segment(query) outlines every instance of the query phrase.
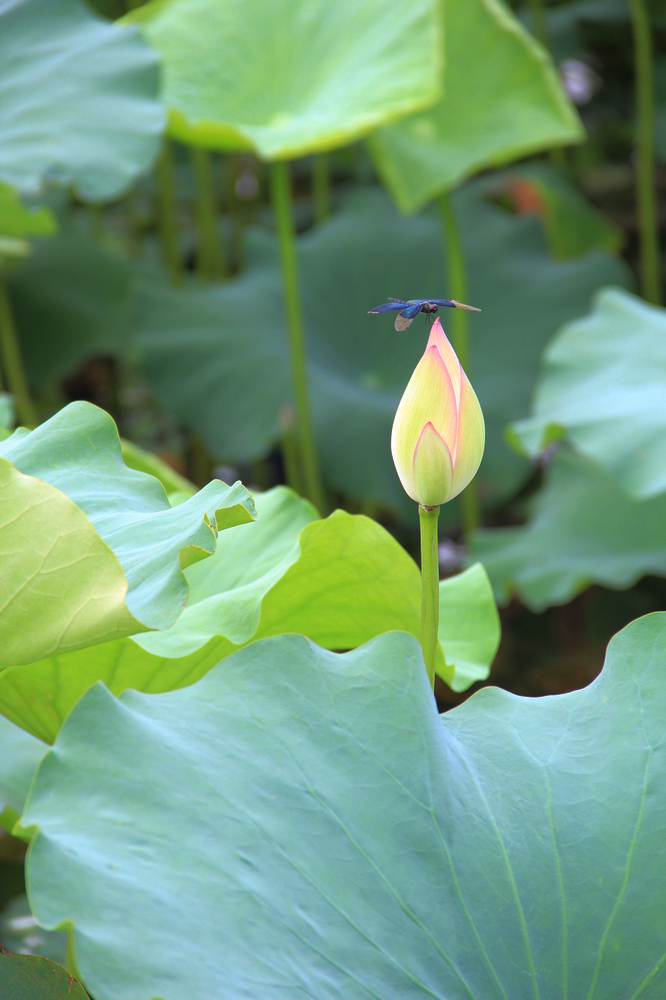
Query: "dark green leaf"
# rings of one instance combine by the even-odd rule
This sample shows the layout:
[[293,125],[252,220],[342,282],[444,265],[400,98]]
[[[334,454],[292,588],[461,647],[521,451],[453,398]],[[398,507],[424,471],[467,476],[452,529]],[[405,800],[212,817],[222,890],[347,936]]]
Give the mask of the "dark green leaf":
[[[330,222],[300,239],[300,259],[313,403],[321,461],[328,483],[349,495],[383,502],[416,519],[415,507],[401,488],[390,457],[390,431],[397,404],[426,343],[426,330],[419,318],[406,334],[395,332],[391,317],[366,314],[387,297],[443,296],[447,293],[440,227],[435,217],[402,218],[379,191],[358,192]],[[184,423],[203,434],[212,453],[226,460],[245,461],[263,455],[280,433],[280,412],[292,399],[280,275],[275,244],[267,234],[255,231],[248,239],[249,268],[241,278],[217,287],[179,292],[145,279],[138,291],[138,345],[143,354],[144,369],[163,405]],[[511,494],[524,478],[527,465],[504,442],[504,426],[526,413],[542,349],[561,323],[587,311],[593,291],[602,283],[631,281],[623,263],[598,251],[565,263],[551,259],[535,218],[512,216],[484,199],[486,186],[476,183],[454,198],[469,267],[470,301],[484,312],[471,318],[472,380],[484,410],[487,432],[486,452],[478,479],[481,496],[492,503]]]
[[88,1000],[88,996],[82,986],[67,973],[65,969],[48,959],[40,956],[11,954],[0,952],[0,994],[8,1000]]

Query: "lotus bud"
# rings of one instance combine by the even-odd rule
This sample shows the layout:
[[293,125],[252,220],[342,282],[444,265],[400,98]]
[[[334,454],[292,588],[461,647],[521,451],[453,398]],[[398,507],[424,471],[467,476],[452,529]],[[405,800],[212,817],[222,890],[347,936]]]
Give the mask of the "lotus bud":
[[485,440],[484,420],[478,400],[438,319],[431,331],[426,349],[409,382],[398,407],[392,429],[391,446],[394,463],[403,487],[409,496],[426,508],[437,507],[458,495],[474,477],[482,458]]

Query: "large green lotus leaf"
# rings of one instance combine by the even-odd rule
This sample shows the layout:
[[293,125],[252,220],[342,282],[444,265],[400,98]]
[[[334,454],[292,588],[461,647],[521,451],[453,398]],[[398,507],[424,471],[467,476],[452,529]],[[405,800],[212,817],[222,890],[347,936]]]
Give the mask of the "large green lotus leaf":
[[[314,508],[282,486],[257,497],[258,522],[229,529],[220,538],[214,556],[185,570],[190,599],[180,619],[164,635],[164,641],[135,636],[72,652],[55,654],[32,664],[9,668],[0,674],[0,711],[42,740],[52,742],[72,707],[92,685],[101,679],[115,695],[130,687],[152,693],[172,690],[192,683],[240,646],[267,636],[297,631],[332,649],[350,649],[381,633],[398,628],[418,636],[420,624],[420,574],[413,560],[386,530],[369,518],[338,512],[324,520],[317,520]],[[476,566],[440,584],[440,638],[446,659],[439,653],[437,666],[440,675],[458,691],[487,676],[499,642],[498,615],[484,568]]]
[[282,635],[236,653],[193,687],[155,697],[128,691],[117,700],[99,684],[76,706],[36,777],[22,823],[37,832],[27,862],[28,893],[35,915],[46,928],[73,922],[75,964],[96,1000],[232,1000],[300,996],[326,1000],[397,1000],[420,996],[448,1000],[529,1000],[564,996],[594,1000],[662,1000],[666,986],[666,906],[659,866],[663,855],[666,794],[664,751],[666,616],[658,613],[634,623],[612,641],[602,675],[584,691],[530,700],[491,687],[480,691],[459,708],[438,717],[416,639],[397,632],[385,635],[344,656],[324,651],[300,637]]
[[68,974],[64,968],[47,958],[41,956],[12,954],[0,950],[0,994],[8,1000],[90,1000],[81,984]]
[[556,70],[547,54],[525,29],[501,0],[464,0],[464,2],[443,2],[446,16],[444,94],[434,106],[377,131],[368,142],[376,166],[401,209],[411,213],[479,170],[516,159],[541,149],[580,141],[586,136],[577,114],[564,93]]
[[0,182],[0,236],[21,237],[31,235],[48,235],[54,233],[58,227],[52,212],[44,206],[31,209],[22,204],[15,189],[8,185]]
[[113,25],[94,14],[80,0],[0,0],[0,178],[25,192],[36,192],[46,180],[75,185],[83,198],[102,199],[116,195],[140,173],[148,169],[157,152],[165,117],[157,98],[157,59],[134,28]]
[[128,262],[105,249],[84,235],[70,227],[53,238],[35,241],[32,253],[19,269],[14,270],[8,277],[9,294],[27,371],[32,384],[40,388],[49,377],[67,375],[86,359],[96,354],[126,355],[131,302],[131,270]]
[[484,561],[499,603],[506,603],[515,592],[529,608],[539,612],[550,605],[566,603],[591,583],[618,589],[630,587],[644,574],[666,575],[666,494],[641,501],[630,497],[600,466],[581,456],[563,450],[552,463],[545,486],[536,497],[532,517],[525,526],[477,531],[472,540],[473,557]]
[[620,487],[637,498],[645,499],[666,492],[666,310],[655,307],[619,289],[605,289],[596,296],[592,314],[565,326],[547,348],[533,403],[533,418],[514,425],[513,436],[529,454],[536,455],[552,441],[565,435],[578,451],[601,464]]
[[[395,472],[390,453],[390,429],[400,397],[426,344],[426,332],[419,318],[406,334],[395,332],[391,316],[368,316],[366,311],[390,297],[443,296],[446,290],[441,231],[436,217],[402,218],[382,192],[373,189],[355,194],[332,220],[298,240],[313,403],[321,462],[327,482],[349,495],[381,502],[416,518],[415,505],[406,497]],[[153,280],[143,280],[138,291],[138,345],[146,374],[164,407],[203,435],[212,453],[226,460],[245,461],[263,455],[280,433],[280,411],[292,399],[281,281],[276,247],[271,236],[255,231],[248,235],[248,269],[239,279],[211,288],[174,291]],[[484,311],[471,319],[472,381],[484,410],[487,432],[486,452],[479,476],[480,495],[491,502],[507,497],[518,487],[529,466],[504,443],[504,427],[527,411],[541,352],[560,324],[587,312],[592,292],[602,283],[631,281],[624,263],[598,251],[570,261],[553,261],[536,218],[513,216],[483,198],[487,187],[477,182],[454,197],[469,266],[470,301]]]
[[0,715],[0,825],[10,832],[22,812],[29,787],[35,771],[46,750],[43,742]]
[[220,149],[251,149],[266,159],[290,158],[343,145],[400,116],[433,103],[439,97],[442,55],[438,0],[321,0],[311,0],[305,5],[299,0],[246,0],[241,6],[233,0],[153,0],[125,18],[136,22],[161,57],[163,68],[163,100],[170,113],[170,134],[186,142]]
[[216,481],[177,508],[171,507],[161,484],[151,476],[125,467],[116,428],[108,413],[81,401],[70,405],[30,433],[21,428],[0,444],[0,538],[5,561],[0,586],[0,665],[28,663],[49,654],[152,628],[167,628],[175,621],[187,600],[188,588],[182,569],[215,551],[217,531],[253,519],[254,503],[240,482],[231,487]]

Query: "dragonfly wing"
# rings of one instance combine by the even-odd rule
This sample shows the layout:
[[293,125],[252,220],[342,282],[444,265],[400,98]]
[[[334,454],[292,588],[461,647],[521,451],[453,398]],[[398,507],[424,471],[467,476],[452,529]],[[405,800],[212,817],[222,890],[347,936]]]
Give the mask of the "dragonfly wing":
[[394,300],[389,300],[389,302],[381,305],[370,310],[368,312],[373,314],[378,313],[382,313],[390,311],[398,311],[403,310],[406,304],[404,301]]
[[430,300],[430,302],[439,306],[443,306],[462,309],[470,311],[482,311],[476,307],[475,307],[464,304],[456,300],[436,299]]
[[395,329],[399,331],[406,330],[422,309],[423,299],[409,304],[408,308],[401,311],[395,322]]

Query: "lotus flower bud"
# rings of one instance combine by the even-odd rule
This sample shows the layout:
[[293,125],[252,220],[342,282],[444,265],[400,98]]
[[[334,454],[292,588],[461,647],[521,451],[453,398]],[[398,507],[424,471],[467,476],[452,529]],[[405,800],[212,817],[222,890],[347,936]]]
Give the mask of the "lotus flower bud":
[[393,424],[391,443],[393,458],[400,480],[407,494],[424,507],[436,507],[454,498],[467,486],[477,471],[484,451],[485,431],[483,416],[478,400],[437,318],[431,331],[427,347],[410,380],[398,407]]

